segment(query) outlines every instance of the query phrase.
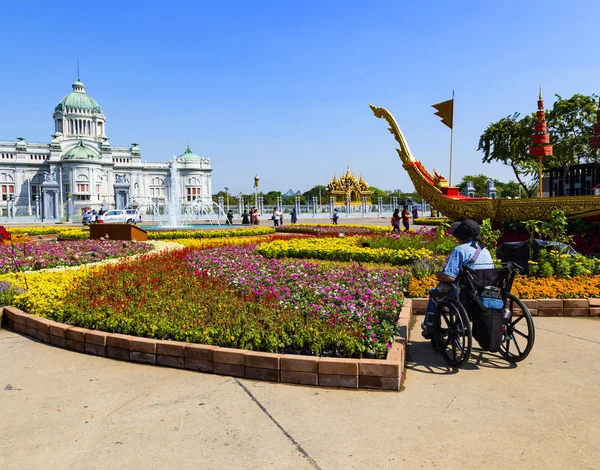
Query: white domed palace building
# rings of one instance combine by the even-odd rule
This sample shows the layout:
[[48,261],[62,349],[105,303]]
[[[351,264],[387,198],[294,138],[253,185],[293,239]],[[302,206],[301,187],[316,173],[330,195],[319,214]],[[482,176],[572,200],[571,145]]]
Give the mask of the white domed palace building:
[[[194,201],[212,204],[210,159],[198,156],[188,148],[171,162],[144,163],[138,143],[133,143],[128,147],[112,146],[106,134],[106,116],[97,101],[87,94],[85,86],[79,79],[72,84],[72,92],[65,96],[54,109],[54,130],[50,143],[39,143],[27,142],[25,138],[19,137],[16,142],[0,141],[0,209],[2,216],[34,216],[46,220],[60,220],[78,212],[81,208],[88,207],[96,209],[122,208],[129,206],[145,208],[166,205],[170,197],[177,198],[181,204]],[[176,171],[170,171],[174,161]],[[171,184],[172,174],[176,180]]]

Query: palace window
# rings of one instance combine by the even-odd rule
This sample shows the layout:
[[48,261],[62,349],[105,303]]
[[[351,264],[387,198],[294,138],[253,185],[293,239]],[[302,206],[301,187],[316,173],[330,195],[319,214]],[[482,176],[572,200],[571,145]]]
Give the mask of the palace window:
[[39,185],[35,184],[31,184],[30,186],[31,192],[30,197],[32,201],[35,201],[36,196],[39,196],[41,193],[41,188]]
[[8,200],[10,195],[14,195],[15,190],[14,185],[14,180],[12,176],[6,173],[0,173],[0,177],[2,200]]
[[7,200],[8,200],[10,195],[14,195],[14,185],[9,185],[3,184],[1,186],[2,200],[6,201]]
[[166,194],[166,189],[164,185],[165,183],[163,178],[156,176],[151,178],[150,183],[150,193],[151,197],[159,197],[164,198]]
[[188,187],[187,190],[187,201],[193,201],[201,196],[201,188],[199,187]]

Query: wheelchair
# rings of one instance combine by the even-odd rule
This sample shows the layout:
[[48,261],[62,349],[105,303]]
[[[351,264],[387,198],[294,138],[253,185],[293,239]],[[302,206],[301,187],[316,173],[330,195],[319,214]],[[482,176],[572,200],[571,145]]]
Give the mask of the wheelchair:
[[474,270],[466,266],[462,267],[455,282],[454,296],[445,294],[439,299],[435,309],[431,341],[434,348],[449,365],[458,368],[463,366],[469,361],[474,337],[484,351],[497,352],[508,362],[515,363],[525,360],[534,345],[535,331],[532,317],[526,305],[510,292],[515,276],[521,268],[515,263],[504,263],[501,268]]

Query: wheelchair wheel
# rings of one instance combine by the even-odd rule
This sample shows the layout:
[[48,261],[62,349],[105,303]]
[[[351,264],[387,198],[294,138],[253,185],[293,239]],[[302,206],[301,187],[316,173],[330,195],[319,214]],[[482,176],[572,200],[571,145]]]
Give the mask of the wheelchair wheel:
[[465,365],[468,361],[470,357],[472,346],[472,340],[471,325],[467,314],[463,306],[456,300],[449,298],[441,300],[438,304],[435,311],[433,327],[433,338],[437,350],[449,365],[459,368]]
[[511,294],[507,294],[507,307],[511,313],[510,319],[503,336],[502,344],[500,346],[500,354],[509,362],[513,363],[522,361],[528,356],[533,346],[535,338],[535,331],[532,317],[527,307],[517,298]]

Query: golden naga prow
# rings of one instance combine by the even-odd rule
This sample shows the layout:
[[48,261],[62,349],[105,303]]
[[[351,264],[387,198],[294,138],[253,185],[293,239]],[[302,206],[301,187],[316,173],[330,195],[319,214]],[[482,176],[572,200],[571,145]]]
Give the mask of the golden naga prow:
[[510,199],[500,198],[495,199],[487,198],[470,198],[460,195],[457,187],[450,187],[447,180],[436,172],[432,176],[417,159],[413,156],[401,130],[391,113],[384,108],[369,105],[376,117],[385,119],[390,126],[389,130],[399,144],[399,148],[396,149],[405,169],[408,173],[417,193],[432,206],[450,219],[457,219],[470,218],[481,221],[487,218],[499,221],[522,221],[534,219],[541,220],[549,220],[553,210],[560,209],[570,218],[594,217],[600,215],[600,196],[566,196],[543,198]]

